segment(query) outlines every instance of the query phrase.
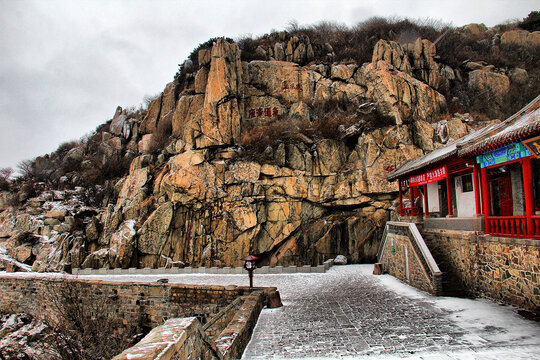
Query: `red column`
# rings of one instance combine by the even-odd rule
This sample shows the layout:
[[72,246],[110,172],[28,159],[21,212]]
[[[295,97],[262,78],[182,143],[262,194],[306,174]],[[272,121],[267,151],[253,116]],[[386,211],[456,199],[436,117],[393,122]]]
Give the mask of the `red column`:
[[485,233],[490,233],[489,223],[488,218],[490,215],[490,198],[487,172],[486,168],[481,168],[481,174],[482,202],[482,206],[484,215],[485,223]]
[[522,166],[524,187],[525,203],[525,208],[527,220],[527,233],[530,237],[534,235],[534,226],[532,217],[535,211],[534,196],[532,184],[533,182],[532,176],[531,161],[531,157],[526,158],[522,159]]
[[402,203],[403,197],[401,185],[401,179],[398,179],[399,198],[399,212],[400,216],[403,216],[402,209]]
[[445,165],[446,178],[447,190],[448,211],[448,215],[449,217],[453,217],[454,216],[453,212],[452,201],[452,195],[451,186],[450,175],[448,172],[448,167],[449,166]]
[[480,194],[479,175],[480,165],[476,163],[474,165],[473,171],[474,185],[475,197],[476,215],[482,215]]
[[425,184],[423,185],[424,195],[424,215],[426,218],[429,217],[428,203],[427,188],[427,184]]
[[410,202],[410,216],[413,216],[414,202],[414,187],[409,184]]

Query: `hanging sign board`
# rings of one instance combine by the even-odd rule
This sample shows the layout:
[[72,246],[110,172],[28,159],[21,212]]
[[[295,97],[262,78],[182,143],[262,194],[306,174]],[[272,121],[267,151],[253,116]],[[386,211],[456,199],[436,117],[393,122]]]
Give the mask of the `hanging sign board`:
[[443,165],[441,167],[434,169],[422,174],[412,176],[409,178],[409,182],[410,186],[418,186],[438,181],[446,178],[446,169]]
[[488,152],[477,156],[477,161],[481,166],[483,168],[490,166],[501,164],[514,160],[533,155],[522,143],[514,143],[501,148],[494,151]]
[[522,142],[526,147],[536,158],[540,158],[540,136],[539,136],[529,139],[528,139]]

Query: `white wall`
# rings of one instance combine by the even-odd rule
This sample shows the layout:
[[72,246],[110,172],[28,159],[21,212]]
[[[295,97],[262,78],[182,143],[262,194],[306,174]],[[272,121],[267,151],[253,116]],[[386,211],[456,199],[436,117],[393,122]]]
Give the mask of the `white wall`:
[[463,192],[463,185],[462,176],[457,176],[455,179],[457,207],[457,217],[473,217],[476,213],[475,197],[474,178],[473,179],[473,191]]
[[435,212],[439,212],[440,210],[439,199],[438,182],[435,182],[427,184],[428,204],[428,209],[429,213]]

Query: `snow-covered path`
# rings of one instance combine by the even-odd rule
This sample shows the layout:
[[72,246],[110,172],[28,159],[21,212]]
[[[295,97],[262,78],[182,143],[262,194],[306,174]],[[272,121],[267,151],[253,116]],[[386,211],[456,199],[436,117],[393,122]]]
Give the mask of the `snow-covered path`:
[[[255,286],[278,286],[284,305],[281,309],[263,309],[251,341],[244,354],[244,359],[340,358],[399,359],[405,358],[424,359],[540,359],[540,324],[518,316],[511,307],[499,305],[487,300],[474,300],[432,296],[409,286],[388,275],[372,276],[372,265],[349,265],[331,268],[326,274],[291,274],[269,275],[255,275]],[[168,278],[170,282],[176,282],[193,284],[248,285],[248,275],[172,275],[159,275],[86,275],[79,278],[103,279],[117,281],[155,281],[160,278]],[[28,276],[23,273],[14,276]]]

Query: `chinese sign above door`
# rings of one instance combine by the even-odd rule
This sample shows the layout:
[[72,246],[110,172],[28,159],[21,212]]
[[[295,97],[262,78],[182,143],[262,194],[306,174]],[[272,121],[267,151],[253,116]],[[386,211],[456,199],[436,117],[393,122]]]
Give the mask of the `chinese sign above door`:
[[434,169],[422,174],[414,175],[409,178],[409,186],[417,186],[426,184],[438,181],[446,178],[446,169],[443,165],[441,167]]
[[493,151],[477,156],[477,161],[481,166],[483,168],[490,166],[504,163],[532,155],[530,151],[521,143],[514,143]]

